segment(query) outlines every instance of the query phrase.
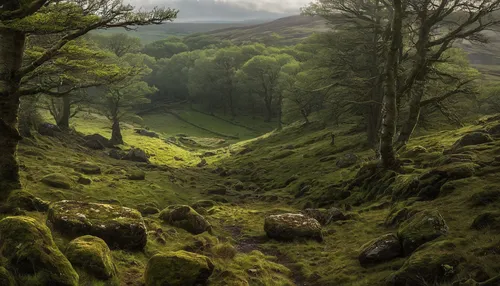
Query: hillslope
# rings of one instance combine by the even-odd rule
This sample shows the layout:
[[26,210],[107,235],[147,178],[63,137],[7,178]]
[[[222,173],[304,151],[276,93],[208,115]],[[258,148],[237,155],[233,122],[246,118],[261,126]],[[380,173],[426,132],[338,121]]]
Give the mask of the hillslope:
[[[398,172],[380,170],[374,160],[374,152],[364,146],[364,134],[355,132],[354,125],[327,126],[317,123],[290,126],[280,132],[266,133],[255,138],[230,144],[202,133],[189,137],[198,131],[185,127],[183,136],[161,133],[161,138],[142,137],[128,125],[124,126],[124,139],[129,145],[118,147],[126,151],[133,147],[145,150],[150,163],[114,159],[118,149],[91,150],[87,147],[82,135],[98,133],[109,137],[109,122],[99,117],[87,115],[75,119],[76,132],[41,135],[24,139],[19,149],[24,191],[13,194],[3,209],[2,218],[15,213],[16,217],[0,221],[2,241],[13,238],[18,247],[8,253],[12,258],[2,265],[23,285],[34,285],[42,279],[59,279],[55,272],[61,265],[46,260],[22,260],[23,249],[30,249],[32,257],[40,252],[24,237],[12,232],[12,220],[22,220],[41,229],[46,224],[52,228],[46,235],[53,237],[57,248],[69,258],[79,275],[79,285],[143,285],[164,277],[173,285],[188,285],[185,273],[206,273],[199,277],[203,281],[213,271],[208,280],[209,285],[446,285],[452,282],[473,279],[486,285],[497,285],[500,266],[499,214],[500,200],[500,116],[455,130],[430,133],[414,138],[399,155],[404,165]],[[322,221],[322,241],[303,239],[284,241],[267,238],[263,223],[269,215],[300,212],[309,207],[308,214]],[[71,239],[84,234],[101,235],[112,248],[109,261],[118,269],[104,278],[88,267],[91,256],[72,257],[70,249],[79,244]],[[142,249],[128,250],[120,246],[120,236],[109,236],[115,228],[106,228],[107,222],[136,228],[134,220],[113,213],[119,206],[126,206],[125,213],[137,213],[133,209],[141,210],[147,232]],[[211,231],[195,234],[185,230],[194,223],[188,219],[179,225],[164,216],[177,204],[190,205],[211,224]],[[391,232],[389,244],[382,243],[373,249],[371,264],[360,264],[360,253],[368,247],[367,243]],[[74,203],[61,200],[76,200],[81,208],[60,210],[57,206]],[[182,264],[155,264],[167,255]],[[76,234],[77,226],[91,219],[93,223]],[[148,120],[160,121],[163,115],[158,114]],[[213,269],[199,259],[210,259]],[[331,144],[331,133],[336,135],[335,144]],[[51,247],[48,257],[57,251]],[[479,285],[470,280],[465,285]],[[100,204],[85,207],[88,202]],[[134,233],[127,241],[134,242]]]

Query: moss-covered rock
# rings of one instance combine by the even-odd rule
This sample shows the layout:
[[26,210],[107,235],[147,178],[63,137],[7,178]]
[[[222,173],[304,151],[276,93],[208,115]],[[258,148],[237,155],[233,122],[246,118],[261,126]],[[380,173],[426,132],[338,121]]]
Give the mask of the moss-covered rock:
[[130,180],[145,180],[146,174],[144,171],[140,170],[132,170],[127,174],[127,178]]
[[105,204],[100,204],[66,200],[54,203],[50,207],[48,215],[48,222],[52,224],[55,229],[64,235],[71,237],[76,237],[84,235],[92,235],[102,238],[112,248],[132,250],[142,250],[146,244],[147,240],[146,228],[141,214],[136,210],[120,206]]
[[139,212],[144,216],[149,215],[153,215],[159,213],[160,211],[157,205],[152,203],[146,203],[144,204],[140,204],[136,207]]
[[190,207],[186,205],[172,205],[161,211],[159,216],[162,220],[171,225],[177,227],[181,228],[191,233],[195,234],[199,234],[211,230],[211,225],[205,218]]
[[405,255],[409,255],[411,253],[421,245],[425,243],[433,240],[448,233],[448,227],[444,219],[437,210],[426,210],[416,214],[409,220],[401,224],[398,232],[398,236],[402,244]]
[[125,160],[137,162],[142,162],[149,163],[149,160],[147,154],[143,150],[136,148],[134,148],[130,150],[129,151],[122,159]]
[[479,215],[475,218],[471,226],[471,228],[478,230],[487,229],[500,232],[500,212],[496,211],[498,212],[486,212]]
[[315,219],[322,225],[327,225],[333,222],[337,221],[346,220],[348,219],[346,215],[340,210],[338,208],[322,209],[314,209],[310,208],[308,209],[302,210],[301,213],[307,216]]
[[342,157],[337,160],[336,165],[339,168],[347,168],[354,165],[358,162],[359,159],[358,156],[352,153],[349,153],[342,156]]
[[466,135],[461,138],[454,143],[451,150],[455,151],[461,148],[466,146],[477,145],[486,143],[493,142],[492,138],[489,134],[481,132],[474,132]]
[[403,254],[401,244],[398,237],[394,234],[386,234],[369,242],[363,246],[360,255],[357,257],[361,265],[367,265],[387,261],[400,256]]
[[476,193],[471,197],[471,201],[474,206],[484,206],[492,204],[498,202],[500,202],[500,190],[493,189],[491,190],[487,190]]
[[163,286],[167,285],[172,286],[184,286],[207,285],[209,278],[213,272],[214,266],[210,259],[205,256],[184,251],[177,251],[154,255],[148,262],[145,273],[146,286]]
[[321,224],[316,219],[300,214],[286,213],[288,214],[271,215],[265,218],[264,229],[268,237],[279,240],[293,240],[299,238],[314,239],[321,242],[323,240]]
[[415,157],[421,154],[427,153],[428,152],[426,148],[422,146],[415,146],[405,151],[403,154],[404,157]]
[[92,182],[93,181],[89,178],[82,176],[80,176],[77,181],[79,184],[86,185],[90,185]]
[[24,191],[14,191],[9,197],[7,203],[12,208],[17,208],[28,211],[37,211],[44,212],[48,210],[50,203],[39,198],[28,192]]
[[418,210],[407,207],[402,207],[404,208],[395,208],[391,210],[384,223],[384,225],[388,227],[392,227],[399,226],[402,222],[406,221],[412,217],[417,213],[418,213]]
[[50,174],[42,178],[41,182],[51,187],[63,189],[70,189],[72,183],[70,179],[68,179],[68,177],[61,174],[56,173],[54,174]]
[[198,212],[203,211],[209,209],[213,207],[218,204],[215,201],[211,200],[200,200],[191,205],[192,208]]
[[0,285],[5,286],[16,286],[16,282],[13,276],[6,268],[2,267],[0,267]]
[[79,172],[84,173],[82,174],[92,175],[101,174],[101,168],[96,164],[88,161],[84,161],[84,162],[77,163],[74,169]]
[[36,277],[38,285],[78,286],[79,277],[68,260],[59,250],[55,244],[49,229],[44,225],[29,217],[19,216],[3,218],[0,222],[0,254],[7,264],[7,269],[16,274],[19,285],[26,285],[25,280]]
[[416,286],[439,285],[444,282],[453,279],[457,271],[459,264],[463,261],[463,257],[456,252],[456,246],[453,242],[445,241],[426,244],[419,248],[404,264],[399,270],[388,278],[388,284],[396,286]]
[[116,273],[116,269],[111,256],[111,252],[105,241],[100,238],[94,236],[86,235],[75,239],[70,242],[65,252],[66,256],[73,266],[80,267],[97,278],[106,280],[112,278]]

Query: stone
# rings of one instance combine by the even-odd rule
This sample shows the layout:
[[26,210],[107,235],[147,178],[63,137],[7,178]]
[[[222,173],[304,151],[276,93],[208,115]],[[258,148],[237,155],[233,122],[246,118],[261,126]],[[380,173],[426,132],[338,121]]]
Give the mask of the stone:
[[143,136],[154,138],[159,138],[160,136],[156,133],[155,132],[143,129],[135,129],[135,133],[136,133]]
[[[86,146],[92,149],[95,149],[100,150],[105,148],[106,147],[112,147],[112,145],[108,139],[101,135],[96,133],[97,134],[88,135],[84,137],[85,143]],[[87,145],[91,145],[96,147],[98,148],[93,148],[90,146]],[[88,143],[91,142],[93,143]]]
[[437,210],[425,210],[416,214],[407,221],[403,222],[399,227],[398,236],[401,242],[405,256],[410,254],[421,245],[425,243],[433,240],[448,233],[448,227],[444,219]]
[[471,197],[471,201],[474,206],[484,206],[492,204],[498,202],[500,202],[500,190],[486,190],[476,193]]
[[87,175],[96,175],[101,174],[101,169],[97,164],[87,161],[77,163],[74,169],[77,171]]
[[152,215],[156,214],[160,212],[159,208],[154,204],[150,203],[145,203],[147,204],[141,204],[137,205],[137,210],[144,216],[148,215]]
[[197,164],[198,165],[196,166],[200,168],[205,166],[209,164],[207,163],[206,159],[202,158],[201,161]]
[[22,210],[44,212],[48,210],[50,202],[45,201],[39,198],[28,192],[24,191],[16,191],[9,195],[7,202],[11,208],[18,208]]
[[195,211],[200,212],[201,210],[205,210],[214,207],[216,204],[216,202],[211,200],[200,200],[191,205],[191,206]]
[[296,239],[313,239],[321,242],[323,239],[321,224],[315,219],[301,214],[285,213],[287,214],[271,215],[265,218],[264,230],[269,238],[288,241]]
[[51,187],[62,189],[69,189],[71,188],[71,184],[72,182],[65,176],[61,174],[56,173],[54,174],[50,174],[42,178],[41,182]]
[[70,242],[65,252],[66,256],[73,266],[82,268],[83,269],[97,278],[105,280],[109,279],[116,275],[116,268],[112,259],[111,251],[105,241],[100,238],[94,236],[86,235],[75,239]]
[[17,216],[15,217],[6,217],[0,221],[0,254],[4,262],[6,262],[6,267],[10,272],[18,274],[18,285],[34,285],[28,282],[36,279],[36,285],[79,286],[79,277],[69,261],[60,251],[54,242],[50,230],[43,224],[32,218],[23,216]]
[[452,151],[456,151],[461,148],[466,146],[477,145],[486,143],[493,142],[492,138],[489,134],[481,132],[475,132],[467,134],[455,142],[452,146]]
[[206,231],[211,231],[211,225],[203,216],[198,213],[192,208],[186,205],[172,205],[161,211],[159,215],[160,219],[169,224],[176,227],[181,228],[193,234],[200,234]]
[[88,178],[82,176],[80,177],[79,177],[77,181],[79,184],[86,185],[90,185],[92,182],[92,180]]
[[488,229],[493,231],[500,232],[500,212],[484,212],[476,217],[473,222],[471,226],[471,228],[478,230]]
[[455,271],[463,260],[463,257],[455,252],[456,246],[453,242],[447,241],[441,241],[439,242],[426,244],[419,248],[403,265],[397,272],[389,276],[387,285],[391,285],[398,286],[402,285],[409,286],[446,285],[444,283],[452,280],[456,273]]
[[140,170],[133,170],[127,174],[127,178],[130,180],[145,180],[146,174],[144,171]]
[[397,257],[402,256],[403,252],[399,239],[395,234],[386,234],[369,242],[362,247],[362,250],[358,258],[361,265],[365,265],[374,264],[382,262],[388,261]]
[[144,276],[145,276],[146,286],[158,286],[162,285],[175,286],[185,286],[208,285],[208,280],[214,270],[214,266],[211,260],[205,256],[180,250],[182,251],[159,253],[150,258],[147,265]]
[[146,244],[147,240],[146,228],[141,214],[136,210],[129,208],[115,205],[91,203],[66,200],[54,203],[50,206],[48,216],[48,222],[52,225],[54,229],[64,235],[72,238],[84,235],[91,235],[96,236],[104,240],[112,249],[138,250],[142,250]]
[[149,163],[149,161],[148,157],[145,152],[145,151],[142,150],[137,148],[132,148],[123,158],[123,160],[125,160],[137,162],[144,162]]
[[49,123],[43,123],[38,126],[38,132],[40,135],[53,137],[62,132],[62,130],[56,125]]
[[121,150],[117,149],[113,149],[108,152],[108,156],[117,160],[122,160],[127,154],[127,153]]
[[401,223],[406,221],[412,217],[417,213],[420,211],[406,207],[402,207],[404,208],[398,209],[398,208],[391,210],[384,223],[384,225],[388,227],[392,227],[399,226]]
[[322,225],[327,225],[331,223],[332,222],[345,220],[349,219],[337,208],[323,209],[317,209],[309,208],[301,211],[301,213],[307,216],[315,219]]
[[212,195],[225,195],[227,194],[227,190],[226,187],[222,186],[218,187],[215,187],[208,190],[207,189],[207,194]]
[[354,165],[358,162],[359,159],[358,156],[352,153],[349,153],[344,155],[339,159],[337,160],[336,165],[339,168],[347,168]]
[[90,140],[85,141],[84,145],[89,148],[93,150],[104,150],[106,147],[101,143],[97,140],[92,139]]

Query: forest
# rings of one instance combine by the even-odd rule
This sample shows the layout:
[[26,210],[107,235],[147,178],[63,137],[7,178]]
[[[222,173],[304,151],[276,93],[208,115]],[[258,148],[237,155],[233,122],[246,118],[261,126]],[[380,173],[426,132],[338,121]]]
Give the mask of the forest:
[[121,0],[2,0],[0,10],[0,285],[13,286],[57,285],[70,286],[300,285],[491,286],[500,284],[500,0],[316,0],[303,6],[297,15],[266,22],[246,21],[233,24],[176,23],[177,34],[159,33],[183,13],[173,8],[146,8]]

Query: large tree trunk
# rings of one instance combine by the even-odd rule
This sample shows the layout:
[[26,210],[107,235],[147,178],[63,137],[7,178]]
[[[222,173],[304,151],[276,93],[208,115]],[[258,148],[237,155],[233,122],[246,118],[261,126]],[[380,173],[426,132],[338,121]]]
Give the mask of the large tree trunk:
[[267,95],[265,99],[266,115],[265,122],[270,122],[272,118],[272,98],[268,96]]
[[62,97],[62,108],[58,118],[57,123],[58,127],[62,128],[63,129],[69,129],[69,122],[71,114],[71,105],[70,96],[66,95]]
[[395,166],[396,162],[396,158],[393,145],[394,138],[396,131],[397,109],[397,90],[396,88],[397,72],[396,66],[398,59],[399,46],[401,41],[402,33],[402,23],[403,17],[401,0],[393,0],[394,9],[392,23],[392,29],[391,34],[392,36],[390,48],[387,55],[386,72],[386,91],[383,98],[382,115],[382,123],[380,143],[380,154],[384,168],[391,168]]
[[18,115],[20,99],[18,94],[20,83],[20,79],[15,76],[21,67],[22,63],[25,41],[25,34],[7,29],[0,28],[0,145],[1,149],[0,156],[0,196],[6,196],[10,191],[21,187],[19,173],[19,167],[16,158],[16,154],[18,142],[22,139],[17,130],[18,124]]
[[409,140],[418,123],[419,120],[421,107],[420,104],[425,91],[425,86],[424,82],[419,82],[414,85],[414,89],[412,91],[412,95],[410,99],[409,106],[409,112],[408,117],[402,128],[397,141],[399,146],[405,145]]
[[120,124],[119,120],[116,117],[113,121],[112,130],[112,136],[110,140],[110,141],[112,145],[117,145],[124,144],[123,138],[121,133]]

